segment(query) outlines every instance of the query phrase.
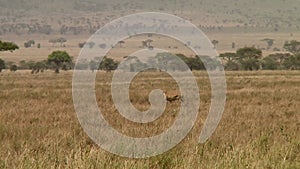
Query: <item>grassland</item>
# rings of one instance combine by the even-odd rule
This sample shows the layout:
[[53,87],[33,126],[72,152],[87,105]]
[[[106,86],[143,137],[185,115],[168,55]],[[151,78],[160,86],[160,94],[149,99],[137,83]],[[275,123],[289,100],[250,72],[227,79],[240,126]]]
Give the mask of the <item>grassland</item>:
[[[33,75],[25,71],[19,71],[14,73],[4,72],[0,74],[0,168],[192,168],[276,168],[280,169],[285,168],[293,169],[300,168],[300,71],[279,71],[271,72],[267,71],[249,72],[227,72],[227,101],[223,117],[216,131],[210,139],[204,144],[198,144],[197,139],[210,105],[210,86],[206,72],[194,72],[200,89],[201,105],[198,118],[194,127],[190,133],[181,143],[171,150],[159,156],[140,160],[124,158],[106,152],[93,143],[84,132],[77,120],[72,101],[72,72],[64,72],[57,74],[47,72]],[[96,92],[98,103],[105,117],[116,130],[128,135],[139,137],[154,135],[163,131],[172,124],[177,115],[179,103],[172,103],[168,105],[163,116],[155,122],[144,125],[133,123],[121,117],[112,104],[110,96],[110,84],[112,73],[99,72],[97,77]],[[148,108],[149,104],[147,100],[149,91],[156,88],[160,88],[172,92],[177,92],[176,83],[167,74],[156,72],[146,72],[138,75],[131,84],[131,93],[132,103],[139,109],[144,110]]]
[[[0,73],[0,168],[121,168],[130,169],[149,168],[153,169],[170,168],[186,169],[203,168],[233,168],[296,169],[300,168],[300,71],[227,72],[227,101],[223,117],[213,136],[205,144],[198,144],[198,138],[209,109],[211,96],[209,80],[206,72],[194,72],[199,86],[201,99],[199,114],[196,124],[188,136],[178,145],[166,153],[147,159],[129,159],[110,154],[97,146],[84,132],[77,119],[72,100],[72,72],[62,72],[58,74],[49,71],[32,75],[29,71],[5,72]],[[24,1],[16,0],[5,1],[0,2],[0,40],[16,42],[21,48],[14,52],[1,52],[0,57],[7,62],[34,61],[45,60],[53,50],[65,50],[76,59],[80,50],[78,44],[86,41],[91,34],[86,32],[75,35],[71,31],[66,34],[60,34],[60,27],[65,26],[77,28],[96,27],[101,26],[121,16],[138,12],[153,11],[174,14],[190,21],[204,31],[210,39],[219,41],[216,47],[219,53],[228,52],[247,46],[265,48],[267,44],[260,40],[268,38],[276,40],[273,46],[285,52],[282,48],[285,41],[300,39],[299,28],[300,24],[299,5],[300,1],[288,0],[243,1],[229,0],[191,0],[187,1],[173,0],[160,1],[122,0],[76,0],[72,1],[54,0],[49,1],[31,0]],[[139,124],[131,122],[120,115],[113,105],[110,93],[112,73],[98,72],[96,87],[97,100],[105,118],[115,129],[124,134],[135,137],[143,137],[156,135],[164,131],[173,124],[178,114],[180,102],[168,103],[164,114],[157,120],[148,124]],[[159,88],[173,94],[178,94],[178,88],[174,80],[164,72],[143,72],[132,81],[130,95],[133,105],[141,111],[149,108],[148,95],[151,90]],[[138,36],[125,40],[123,47],[116,46],[107,56],[117,60],[141,48],[141,42],[149,37]],[[154,36],[152,45],[177,53],[182,53],[188,56],[194,55],[185,46],[171,39]],[[29,33],[27,28],[51,25],[53,32],[49,35],[42,33]],[[64,37],[68,40],[65,47],[50,44],[49,39]],[[23,47],[25,42],[32,39],[41,44],[40,50],[35,46],[28,48]],[[271,48],[263,51],[265,56],[273,52]],[[232,42],[236,43],[236,48],[232,50]]]
[[[10,35],[3,35],[2,39],[6,41],[11,41],[16,43],[21,48],[12,53],[8,51],[0,53],[0,58],[8,62],[14,62],[18,64],[21,60],[30,61],[39,61],[47,59],[49,54],[56,50],[65,50],[76,59],[81,49],[78,44],[86,41],[90,35],[73,36],[69,35],[65,37],[69,40],[65,43],[66,47],[60,47],[60,44],[52,45],[48,41],[54,37],[61,37],[61,35],[50,35],[46,36],[34,35],[26,35],[22,36]],[[292,37],[289,32],[244,32],[222,31],[207,31],[209,32],[204,32],[210,40],[218,40],[219,42],[216,47],[216,48],[219,53],[230,52],[234,52],[238,49],[247,46],[249,47],[254,46],[260,48],[266,48],[267,44],[261,40],[268,38],[274,39],[274,44],[271,48],[277,48],[281,50],[277,52],[286,52],[283,48],[285,41],[295,40],[300,39],[300,33],[295,31]],[[124,41],[126,42],[121,48],[118,44],[109,52],[108,57],[118,60],[122,59],[125,56],[142,49],[142,41],[149,39],[149,37],[140,35],[129,38]],[[153,35],[151,38],[153,41],[152,45],[157,48],[165,49],[173,53],[181,53],[189,57],[194,56],[194,53],[181,43],[173,39],[166,37],[157,35]],[[41,49],[35,46],[28,48],[23,47],[24,43],[30,39],[34,39],[36,43],[41,43]],[[263,50],[263,55],[266,56],[272,53],[276,53],[272,49],[268,50]],[[232,47],[232,43],[233,41],[236,45],[234,49]]]

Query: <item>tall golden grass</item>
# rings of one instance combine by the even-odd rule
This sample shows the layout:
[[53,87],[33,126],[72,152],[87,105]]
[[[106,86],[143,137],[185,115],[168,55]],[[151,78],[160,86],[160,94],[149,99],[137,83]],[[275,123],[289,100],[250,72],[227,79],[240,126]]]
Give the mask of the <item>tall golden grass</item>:
[[[211,138],[204,144],[197,143],[200,131],[210,106],[210,86],[208,77],[205,72],[194,72],[198,82],[201,100],[198,118],[194,127],[187,137],[179,144],[168,152],[154,157],[143,159],[130,159],[117,156],[103,150],[93,143],[84,132],[77,119],[72,100],[72,72],[63,72],[59,74],[48,72],[33,75],[28,72],[0,73],[0,168],[150,168],[192,168],[271,168],[300,168],[300,71],[260,71],[258,72],[227,72],[227,101],[223,117],[217,129]],[[110,84],[112,73],[99,72],[97,76],[96,93],[99,106],[108,122],[119,132],[136,137],[144,137],[158,134],[170,127],[176,118],[181,102],[173,102],[168,104],[166,110],[161,118],[149,124],[139,124],[131,122],[119,115],[112,102],[110,90]],[[130,97],[134,106],[140,110],[145,110],[149,108],[148,95],[151,90],[159,88],[171,93],[178,93],[178,87],[173,79],[165,73],[159,72],[142,72],[132,82],[130,88]]]

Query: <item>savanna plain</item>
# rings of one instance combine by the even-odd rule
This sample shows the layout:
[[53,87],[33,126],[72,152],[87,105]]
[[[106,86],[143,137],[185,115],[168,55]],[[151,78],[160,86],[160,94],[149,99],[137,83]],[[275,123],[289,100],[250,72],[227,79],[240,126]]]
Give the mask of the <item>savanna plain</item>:
[[[197,120],[192,130],[182,142],[169,151],[154,157],[143,159],[131,159],[117,156],[103,150],[96,145],[84,132],[77,119],[72,100],[72,71],[62,72],[58,75],[49,70],[39,74],[32,74],[28,71],[7,72],[0,73],[0,168],[151,168],[265,168],[269,169],[278,168],[295,169],[300,168],[300,71],[260,71],[250,72],[244,71],[226,72],[227,86],[227,100],[223,117],[217,129],[210,139],[203,144],[198,143],[198,138],[211,104],[211,89],[208,76],[205,71],[193,71],[199,86],[201,100]],[[96,81],[96,94],[98,105],[107,121],[118,131],[131,137],[145,137],[159,134],[172,125],[178,115],[180,102],[168,103],[164,114],[156,121],[146,124],[140,124],[129,121],[120,115],[114,106],[111,96],[111,81],[113,72],[106,72],[98,71]],[[148,95],[153,90],[158,88],[173,94],[180,92],[176,83],[168,74],[161,72],[140,72],[130,84],[130,97],[133,105],[140,110],[147,110],[149,106]]]

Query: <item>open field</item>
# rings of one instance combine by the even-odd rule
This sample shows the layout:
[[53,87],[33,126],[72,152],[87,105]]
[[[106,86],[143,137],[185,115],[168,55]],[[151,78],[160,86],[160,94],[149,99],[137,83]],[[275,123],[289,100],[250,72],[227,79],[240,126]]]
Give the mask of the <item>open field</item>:
[[[7,41],[15,42],[20,48],[12,53],[8,51],[0,53],[0,58],[6,61],[11,61],[17,63],[23,60],[28,61],[39,61],[47,59],[48,55],[55,50],[65,50],[76,59],[81,49],[77,44],[87,41],[90,35],[75,36],[69,35],[70,36],[53,35],[49,36],[43,35],[26,35],[22,36],[10,35],[3,35],[1,39]],[[260,48],[266,48],[267,44],[261,40],[268,38],[274,39],[274,44],[270,50],[263,50],[263,55],[266,56],[272,53],[276,53],[272,49],[276,47],[282,51],[276,52],[286,52],[283,48],[285,41],[295,40],[300,39],[300,32],[294,32],[292,37],[289,32],[268,33],[266,32],[231,32],[233,31],[225,32],[204,32],[210,40],[218,40],[219,42],[216,46],[216,48],[219,53],[230,52],[234,52],[238,49],[246,46],[250,47],[253,46]],[[179,53],[184,54],[189,57],[195,55],[188,49],[182,43],[170,38],[157,35],[153,35],[150,39],[149,37],[140,35],[141,36],[135,36],[125,40],[125,44],[121,47],[118,45],[108,53],[108,57],[119,60],[125,56],[142,49],[142,40],[152,39],[154,43],[151,43],[154,47],[164,49],[174,53]],[[65,37],[67,40],[66,47],[62,47],[58,44],[53,45],[48,42],[52,38]],[[36,44],[40,42],[41,46],[39,50],[36,45],[30,48],[24,48],[24,42],[34,38]],[[236,46],[233,50],[232,46],[232,42],[235,42]]]
[[[48,71],[44,73],[33,75],[26,71],[19,71],[12,73],[7,71],[0,74],[0,168],[192,168],[258,168],[279,169],[286,168],[293,169],[300,168],[300,71],[292,71],[227,72],[227,101],[223,117],[216,131],[210,139],[204,144],[198,144],[197,140],[210,105],[210,89],[209,80],[205,72],[194,72],[199,86],[201,99],[199,115],[196,124],[190,133],[181,143],[171,150],[159,156],[139,160],[124,158],[111,154],[99,148],[88,138],[79,124],[73,107],[72,96],[72,72],[63,72],[58,74]],[[177,115],[179,103],[169,103],[163,116],[152,123],[143,125],[130,122],[119,115],[114,107],[110,97],[110,84],[112,73],[99,72],[97,77],[96,92],[98,103],[105,117],[116,130],[130,136],[141,137],[158,134],[171,126]],[[140,74],[132,81],[130,94],[132,98],[132,102],[138,109],[144,110],[150,106],[147,100],[149,91],[158,88],[175,93],[178,89],[175,82],[168,75],[161,72],[145,72]]]

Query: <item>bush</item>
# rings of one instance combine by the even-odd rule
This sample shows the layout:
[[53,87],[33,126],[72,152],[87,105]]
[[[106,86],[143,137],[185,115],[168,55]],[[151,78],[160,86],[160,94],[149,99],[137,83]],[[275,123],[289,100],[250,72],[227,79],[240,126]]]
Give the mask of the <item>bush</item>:
[[263,59],[262,64],[262,69],[265,70],[277,70],[279,68],[280,64],[274,60],[274,59],[270,57],[267,57]]
[[293,70],[300,70],[300,54],[296,54],[298,55],[294,55],[286,59],[283,63],[283,64],[286,69]]
[[17,65],[14,64],[10,66],[10,71],[14,72],[17,71],[18,68]]
[[234,71],[236,71],[240,69],[240,65],[239,64],[235,62],[230,60],[230,61],[227,62],[225,66],[225,70]]

